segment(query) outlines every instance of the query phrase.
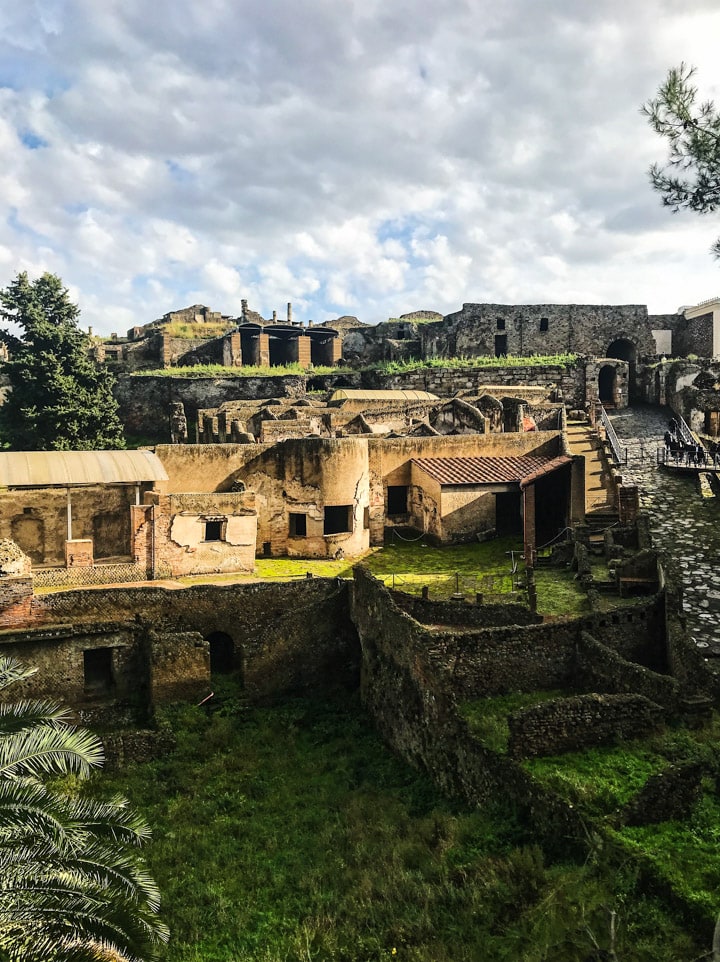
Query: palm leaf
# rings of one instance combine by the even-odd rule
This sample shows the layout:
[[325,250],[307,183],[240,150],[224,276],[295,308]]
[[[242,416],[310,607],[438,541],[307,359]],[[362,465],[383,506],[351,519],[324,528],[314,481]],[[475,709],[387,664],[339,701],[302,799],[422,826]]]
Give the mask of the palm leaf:
[[38,725],[31,729],[19,731],[12,736],[0,738],[0,778],[21,775],[37,776],[75,773],[86,776],[92,768],[102,765],[104,756],[101,741],[88,731],[53,725]]

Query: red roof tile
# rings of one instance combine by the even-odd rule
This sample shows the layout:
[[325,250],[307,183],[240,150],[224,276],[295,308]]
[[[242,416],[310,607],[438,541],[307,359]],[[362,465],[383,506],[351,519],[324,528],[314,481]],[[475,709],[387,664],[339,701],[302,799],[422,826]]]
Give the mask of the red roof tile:
[[411,459],[415,464],[442,485],[462,485],[530,482],[536,478],[572,461],[568,456],[564,455],[551,458],[546,456],[527,455],[515,457],[468,457]]

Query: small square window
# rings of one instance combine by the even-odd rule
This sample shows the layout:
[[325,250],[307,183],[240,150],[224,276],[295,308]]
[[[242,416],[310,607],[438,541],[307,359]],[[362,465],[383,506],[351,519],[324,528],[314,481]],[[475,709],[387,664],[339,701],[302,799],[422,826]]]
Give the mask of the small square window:
[[224,540],[224,526],[225,522],[222,520],[205,520],[204,541],[209,542],[218,542]]
[[348,532],[352,532],[352,522],[353,516],[352,505],[338,505],[334,506],[326,506],[324,510],[324,535],[328,535]]
[[307,516],[303,513],[289,513],[289,537],[305,537],[307,533]]
[[506,323],[504,318],[497,318],[496,320],[497,328],[495,328],[499,331],[504,331],[506,328]]

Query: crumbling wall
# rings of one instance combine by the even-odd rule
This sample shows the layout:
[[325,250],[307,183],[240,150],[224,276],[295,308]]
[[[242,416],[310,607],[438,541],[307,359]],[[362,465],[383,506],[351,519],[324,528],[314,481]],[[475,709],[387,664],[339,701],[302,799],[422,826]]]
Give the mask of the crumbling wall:
[[568,698],[554,699],[512,714],[508,718],[510,732],[508,750],[515,757],[531,757],[537,755],[553,755],[614,743],[622,739],[646,737],[663,723],[663,709],[642,695],[604,695],[592,693]]

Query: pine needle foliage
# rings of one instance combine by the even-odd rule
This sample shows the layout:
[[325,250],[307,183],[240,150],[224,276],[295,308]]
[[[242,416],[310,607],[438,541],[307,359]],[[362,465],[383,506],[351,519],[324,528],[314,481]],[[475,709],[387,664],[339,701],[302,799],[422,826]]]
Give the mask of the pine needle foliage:
[[[650,181],[654,189],[660,193],[663,205],[671,208],[673,212],[686,209],[699,213],[713,213],[720,207],[720,113],[712,101],[698,102],[698,91],[692,81],[696,70],[682,62],[679,67],[672,68],[654,98],[643,105],[642,110],[652,128],[668,142],[668,157],[665,165],[653,164],[649,170]],[[720,258],[720,238],[711,248],[715,256]]]
[[[158,916],[159,893],[142,860],[138,848],[150,838],[147,824],[120,795],[104,801],[69,792],[56,777],[69,775],[86,776],[103,764],[102,744],[92,733],[72,726],[64,709],[52,702],[26,700],[0,706],[0,961],[5,962],[149,962],[159,958],[169,932]],[[0,658],[0,691],[29,677],[34,671],[9,658]]]
[[0,439],[6,447],[16,450],[92,450],[124,447],[124,438],[117,405],[112,393],[113,379],[109,371],[97,364],[91,355],[89,337],[78,328],[79,309],[71,300],[59,277],[47,273],[32,282],[25,271],[17,275],[8,287],[0,290],[0,316],[8,327],[0,330],[0,340],[8,348],[9,360],[2,366],[12,390],[0,410]]

